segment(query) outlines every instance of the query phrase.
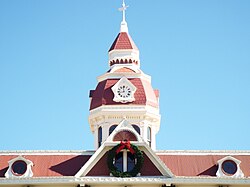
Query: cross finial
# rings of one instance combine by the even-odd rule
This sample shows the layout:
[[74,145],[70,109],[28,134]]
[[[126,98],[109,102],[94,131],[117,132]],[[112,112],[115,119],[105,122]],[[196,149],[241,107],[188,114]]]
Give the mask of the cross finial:
[[126,22],[126,19],[125,12],[128,7],[128,6],[125,5],[125,1],[123,0],[122,7],[118,9],[123,12],[123,18],[122,22]]
[[125,5],[125,0],[123,0],[122,7],[118,9],[120,10],[118,11],[122,11],[123,13],[123,18],[121,24],[121,32],[128,32],[127,24],[126,21],[126,17],[125,12],[128,7],[128,6]]

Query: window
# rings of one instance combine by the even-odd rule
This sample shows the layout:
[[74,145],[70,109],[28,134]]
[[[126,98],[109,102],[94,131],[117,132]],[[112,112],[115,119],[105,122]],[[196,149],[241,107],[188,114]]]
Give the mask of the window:
[[102,142],[102,127],[99,127],[98,130],[98,147],[100,147]]
[[21,175],[25,174],[25,173],[27,169],[27,163],[25,161],[21,160],[19,160],[15,161],[12,165],[11,170],[12,168],[12,173],[17,176],[21,176]]
[[115,158],[115,165],[119,171],[123,172],[123,152],[121,152],[117,154]]
[[127,171],[130,172],[135,166],[135,159],[133,154],[129,152],[127,152]]
[[223,172],[227,175],[234,175],[237,171],[237,167],[236,163],[232,160],[225,160],[222,164],[222,168]]
[[113,139],[113,141],[122,141],[126,140],[131,141],[138,141],[137,138],[134,133],[131,132],[127,130],[122,130],[124,131],[121,131],[116,134],[115,135]]
[[134,129],[135,129],[138,134],[140,134],[140,128],[136,125],[132,125]]
[[147,138],[149,146],[151,147],[151,127],[148,127],[147,130]]
[[109,136],[111,134],[118,125],[112,125],[109,129]]
[[135,162],[136,162],[133,154],[131,153],[127,150],[124,150],[120,152],[116,155],[115,159],[115,163],[114,164],[117,168],[119,171],[124,172],[128,171],[128,172],[132,170],[135,166]]

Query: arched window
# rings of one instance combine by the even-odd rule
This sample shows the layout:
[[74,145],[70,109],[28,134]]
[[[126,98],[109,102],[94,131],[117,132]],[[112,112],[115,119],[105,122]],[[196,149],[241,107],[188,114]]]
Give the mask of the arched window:
[[99,127],[98,130],[98,147],[100,147],[102,142],[102,127]]
[[131,141],[138,141],[137,138],[134,133],[131,132],[127,130],[122,130],[124,131],[121,131],[115,134],[114,139],[113,137],[113,141],[122,141],[126,140]]
[[151,127],[148,127],[147,130],[147,138],[150,148],[151,146]]
[[111,134],[118,125],[112,125],[109,129],[109,136]]
[[132,125],[134,129],[135,129],[138,134],[140,134],[140,128],[136,125]]

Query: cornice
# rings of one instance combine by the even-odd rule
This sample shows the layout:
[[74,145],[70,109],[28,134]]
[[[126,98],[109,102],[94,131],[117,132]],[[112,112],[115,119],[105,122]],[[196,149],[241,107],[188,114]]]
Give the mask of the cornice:
[[13,156],[18,155],[51,155],[93,155],[95,151],[85,150],[5,150],[1,151],[0,152],[0,156],[4,156],[13,155]]
[[0,185],[6,185],[10,184],[14,185],[21,184],[31,184],[29,185],[36,184],[85,184],[92,185],[96,184],[97,185],[110,184],[114,185],[121,184],[128,184],[126,185],[135,184],[161,184],[159,185],[166,184],[168,187],[172,184],[191,185],[197,184],[216,185],[250,185],[250,178],[228,178],[206,177],[184,177],[180,176],[171,178],[165,177],[136,177],[128,178],[106,177],[75,177],[69,176],[71,177],[37,177],[18,179],[12,179],[0,178]]
[[230,155],[232,156],[237,155],[250,155],[250,151],[248,150],[157,150],[156,153],[158,155],[227,155],[225,156]]
[[98,83],[108,79],[120,79],[125,76],[129,79],[132,78],[140,78],[140,79],[148,81],[150,84],[151,82],[151,76],[148,75],[144,73],[140,70],[140,72],[138,73],[114,73],[116,72],[112,73],[106,73],[102,75],[97,77],[97,79]]

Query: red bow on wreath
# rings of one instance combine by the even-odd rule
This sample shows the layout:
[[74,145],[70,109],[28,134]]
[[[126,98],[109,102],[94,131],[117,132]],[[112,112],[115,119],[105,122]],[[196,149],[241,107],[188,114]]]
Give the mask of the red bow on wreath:
[[121,141],[120,146],[116,151],[116,154],[118,154],[122,149],[127,148],[133,155],[135,152],[132,148],[130,142],[131,141],[124,140],[126,141]]

